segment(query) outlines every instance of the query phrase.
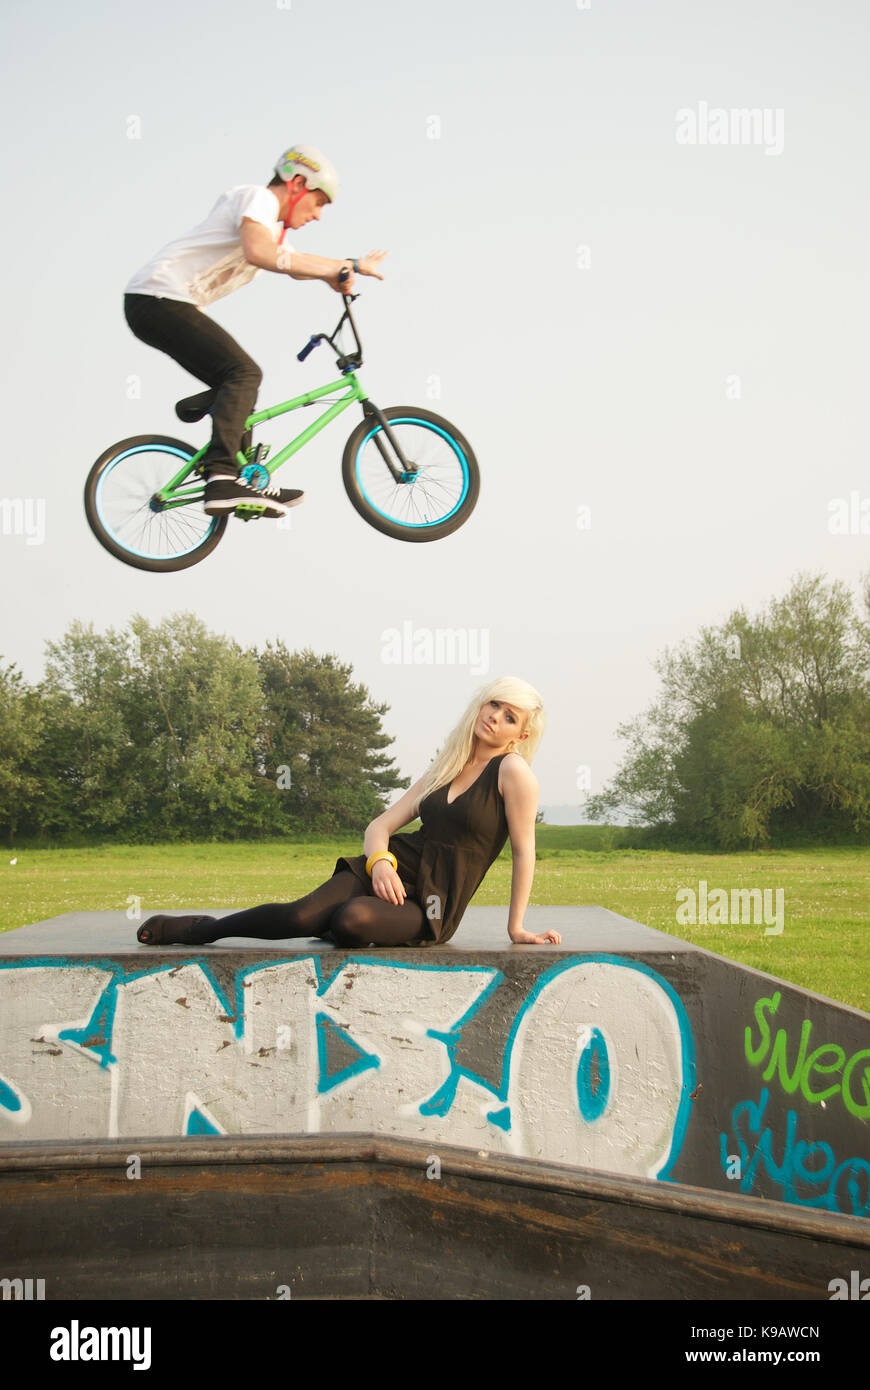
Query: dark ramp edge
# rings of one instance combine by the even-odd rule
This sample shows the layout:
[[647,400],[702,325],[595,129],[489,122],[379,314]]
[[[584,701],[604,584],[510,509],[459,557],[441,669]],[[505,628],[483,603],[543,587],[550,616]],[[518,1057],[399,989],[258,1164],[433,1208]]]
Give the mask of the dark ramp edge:
[[[286,1289],[293,1299],[575,1299],[587,1288],[592,1299],[829,1300],[829,1281],[866,1266],[870,1255],[870,1222],[664,1183],[572,1170],[566,1166],[480,1156],[439,1145],[440,1177],[432,1177],[430,1145],[386,1141],[372,1135],[343,1135],[330,1138],[165,1140],[7,1146],[0,1154],[3,1264],[46,1279],[46,1299],[273,1299]],[[129,1154],[141,1159],[141,1179],[127,1178]]]

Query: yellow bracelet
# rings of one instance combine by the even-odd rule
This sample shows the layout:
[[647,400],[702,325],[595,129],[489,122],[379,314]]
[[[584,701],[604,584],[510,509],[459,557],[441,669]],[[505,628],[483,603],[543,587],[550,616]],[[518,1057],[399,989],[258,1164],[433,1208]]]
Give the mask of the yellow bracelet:
[[386,858],[390,860],[394,870],[397,870],[397,859],[390,851],[385,850],[374,853],[367,861],[366,866],[366,873],[370,878],[372,875],[372,870],[375,863],[380,860]]

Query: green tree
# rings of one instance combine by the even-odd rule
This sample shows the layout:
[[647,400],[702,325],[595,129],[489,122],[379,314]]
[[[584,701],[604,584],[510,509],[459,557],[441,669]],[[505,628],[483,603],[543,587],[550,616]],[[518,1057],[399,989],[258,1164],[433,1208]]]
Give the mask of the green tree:
[[392,759],[384,752],[394,740],[382,731],[381,721],[390,706],[373,702],[366,686],[352,682],[352,668],[330,654],[319,656],[310,650],[290,652],[281,641],[266,646],[258,656],[266,710],[260,754],[262,771],[274,780],[273,806],[286,824],[296,832],[324,834],[360,830],[383,809],[390,790],[409,786],[409,779],[400,777]]
[[43,720],[38,695],[25,684],[21,673],[13,663],[0,670],[0,808],[0,822],[11,843],[21,825],[27,828],[38,821],[38,805],[42,792],[39,764],[39,751]]
[[260,655],[208,630],[197,616],[180,612],[154,625],[136,615],[125,630],[99,633],[76,621],[59,641],[47,644],[45,678],[30,691],[13,667],[0,671],[0,789],[5,807],[0,823],[8,833],[90,838],[107,835],[149,841],[171,838],[233,838],[262,833],[359,831],[381,809],[390,790],[405,786],[386,750],[393,740],[381,728],[388,706],[376,704],[337,657],[291,652],[279,641]]
[[772,601],[755,619],[739,608],[718,628],[703,628],[696,640],[664,655],[654,664],[662,682],[661,693],[648,711],[618,731],[629,742],[628,757],[604,793],[587,801],[587,812],[598,819],[628,808],[633,823],[667,828],[680,837],[726,848],[798,836],[843,835],[870,827],[870,641],[846,586],[815,576],[799,575],[784,599]]
[[140,830],[152,838],[167,834],[202,837],[234,838],[248,832],[256,821],[256,773],[252,750],[256,747],[263,717],[263,699],[256,659],[232,640],[210,632],[196,615],[180,612],[155,625],[138,615],[131,621],[126,674],[118,703],[135,749],[135,777],[127,792],[130,811]]
[[43,720],[40,760],[44,780],[38,827],[39,832],[86,834],[116,830],[125,825],[127,800],[125,786],[130,775],[134,751],[117,698],[125,670],[125,643],[122,636],[110,630],[106,635],[94,633],[93,626],[75,622],[59,642],[46,644],[46,675],[39,689]]

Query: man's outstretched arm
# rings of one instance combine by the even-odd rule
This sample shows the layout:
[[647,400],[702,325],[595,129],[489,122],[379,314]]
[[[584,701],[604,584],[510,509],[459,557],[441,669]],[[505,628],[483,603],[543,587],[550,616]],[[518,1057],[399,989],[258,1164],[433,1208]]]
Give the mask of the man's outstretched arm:
[[[337,260],[295,251],[276,245],[265,225],[245,217],[242,221],[240,237],[246,261],[262,269],[287,274],[296,280],[319,279],[328,283],[335,289],[348,293],[352,290],[354,279],[353,265],[349,259]],[[358,261],[360,274],[384,279],[377,268],[386,256],[387,251],[373,251]],[[340,283],[338,279],[339,272],[349,270],[349,278]]]

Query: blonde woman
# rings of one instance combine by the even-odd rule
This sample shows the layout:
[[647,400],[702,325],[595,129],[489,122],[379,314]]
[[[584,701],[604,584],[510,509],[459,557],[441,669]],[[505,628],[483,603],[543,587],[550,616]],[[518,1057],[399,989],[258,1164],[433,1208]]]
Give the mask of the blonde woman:
[[[343,947],[430,945],[448,941],[457,929],[466,906],[509,837],[512,851],[512,886],[507,928],[511,941],[520,944],[561,944],[559,932],[529,933],[522,927],[535,868],[535,825],[539,790],[530,765],[544,731],[545,717],[540,695],[527,683],[507,676],[479,691],[423,777],[366,828],[363,855],[338,858],[332,878],[304,897],[288,904],[269,904],[217,918],[153,916],[136,933],[142,944],[203,944],[238,936],[275,940],[315,936]],[[419,814],[422,828],[414,832],[396,833]]]

